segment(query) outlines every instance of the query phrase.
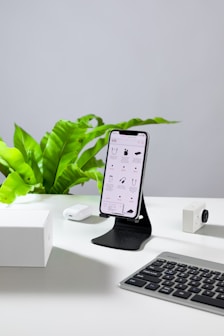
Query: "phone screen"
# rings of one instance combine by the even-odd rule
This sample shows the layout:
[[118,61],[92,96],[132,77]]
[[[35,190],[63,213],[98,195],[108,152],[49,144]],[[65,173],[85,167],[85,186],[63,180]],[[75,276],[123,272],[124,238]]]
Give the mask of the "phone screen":
[[140,203],[142,196],[142,186],[143,176],[146,159],[148,140],[148,136],[146,132],[113,130],[110,135],[107,152],[106,164],[104,174],[103,188],[101,196],[100,209],[101,214],[131,218],[138,218]]

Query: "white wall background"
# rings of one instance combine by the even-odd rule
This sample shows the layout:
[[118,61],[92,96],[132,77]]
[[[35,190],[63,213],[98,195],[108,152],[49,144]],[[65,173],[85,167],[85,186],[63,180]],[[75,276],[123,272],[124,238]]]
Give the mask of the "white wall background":
[[[15,121],[38,140],[52,128],[57,119],[67,119],[74,120],[83,114],[94,113],[103,117],[106,122],[118,122],[137,116],[143,118],[159,116],[172,120],[180,120],[180,124],[143,127],[150,132],[151,138],[144,192],[146,195],[171,196],[224,197],[224,33],[224,1],[220,0],[38,0],[0,0],[0,136],[11,146]],[[95,183],[88,183],[83,188],[79,187],[74,190],[78,193],[97,193]]]

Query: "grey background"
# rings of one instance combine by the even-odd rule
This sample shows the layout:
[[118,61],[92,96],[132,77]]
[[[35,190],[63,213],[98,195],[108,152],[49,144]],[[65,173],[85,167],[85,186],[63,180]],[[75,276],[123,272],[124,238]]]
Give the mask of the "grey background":
[[[145,195],[162,196],[224,197],[223,179],[224,175],[224,134],[223,130],[224,118],[224,1],[220,0],[44,0],[0,0],[0,136],[11,146],[15,122],[22,127],[39,141],[46,131],[50,131],[56,121],[60,119],[74,120],[84,114],[93,113],[101,116],[106,123],[127,120],[133,117],[147,118],[157,116],[181,122],[174,125],[155,125],[140,128],[149,131],[151,139],[144,188]],[[74,188],[74,192],[84,194],[97,193],[95,183],[91,182],[82,187]]]

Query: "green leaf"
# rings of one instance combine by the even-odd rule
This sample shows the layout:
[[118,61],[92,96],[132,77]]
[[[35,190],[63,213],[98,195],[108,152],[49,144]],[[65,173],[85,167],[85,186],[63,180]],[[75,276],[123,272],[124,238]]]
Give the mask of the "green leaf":
[[21,196],[25,195],[34,188],[30,185],[25,183],[24,181],[17,172],[12,172],[14,173],[10,173],[4,181],[1,187],[0,188],[0,202],[9,204],[13,202],[16,198],[17,196]]
[[5,168],[8,168],[10,172],[11,171],[15,171],[23,178],[24,182],[29,184],[31,185],[36,183],[36,179],[33,171],[31,167],[26,163],[22,154],[17,148],[13,147],[11,148],[6,145],[3,141],[0,141],[0,156],[1,162],[5,161]]
[[128,129],[132,127],[147,125],[152,124],[167,124],[176,123],[176,121],[169,121],[163,118],[157,117],[153,118],[151,118],[143,120],[139,118],[135,118],[131,119],[128,121],[127,122],[125,121],[117,124],[117,127],[120,129]]
[[[77,123],[79,124],[79,127],[90,128],[96,127],[104,124],[103,119],[101,117],[97,116],[94,114],[89,114],[84,116],[83,116],[77,119]],[[94,122],[96,123],[94,126]]]
[[85,166],[88,162],[90,158],[95,156],[108,142],[110,128],[106,133],[104,137],[98,139],[94,145],[94,146],[87,149],[80,154],[82,155],[78,158],[77,162],[77,165],[81,168]]
[[9,175],[8,174],[10,173],[10,168],[7,162],[0,157],[0,170],[1,172],[5,177]]
[[104,164],[103,160],[99,159],[98,161],[95,157],[91,157],[87,162],[82,168],[83,171],[86,171],[92,169],[99,168],[103,168],[105,164]]
[[101,188],[102,184],[103,175],[95,169],[87,171],[83,171],[75,164],[69,164],[63,172],[61,176],[60,175],[54,185],[50,191],[50,193],[55,194],[64,194],[69,192],[70,188],[76,185],[85,183],[91,179],[96,180],[97,182],[98,188]]
[[50,135],[49,131],[48,133],[47,131],[41,140],[40,143],[40,145],[42,152],[43,153],[47,145],[48,139]]
[[60,176],[64,169],[66,169],[67,165],[75,161],[80,152],[82,146],[83,139],[85,132],[86,128],[80,128],[78,123],[73,123],[69,121],[61,120],[56,124],[47,138],[45,136],[44,141],[47,140],[43,154],[43,174],[46,191],[49,191],[56,181],[58,176]]
[[14,141],[14,145],[23,155],[25,161],[32,169],[38,182],[42,182],[43,161],[42,156],[42,151],[40,146],[33,137],[26,132],[22,128],[15,124]]

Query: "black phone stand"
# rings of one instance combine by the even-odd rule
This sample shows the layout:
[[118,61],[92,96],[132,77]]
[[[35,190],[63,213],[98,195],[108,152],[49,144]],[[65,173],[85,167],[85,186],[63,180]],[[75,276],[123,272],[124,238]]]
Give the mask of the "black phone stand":
[[116,217],[114,227],[110,231],[103,235],[96,238],[92,239],[92,243],[99,245],[118,249],[127,250],[138,250],[141,246],[151,235],[152,228],[151,227],[151,223],[149,218],[147,212],[144,200],[142,196],[140,215],[139,219],[135,220],[131,220],[127,218]]

